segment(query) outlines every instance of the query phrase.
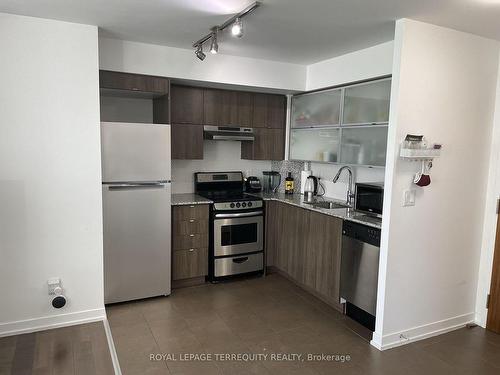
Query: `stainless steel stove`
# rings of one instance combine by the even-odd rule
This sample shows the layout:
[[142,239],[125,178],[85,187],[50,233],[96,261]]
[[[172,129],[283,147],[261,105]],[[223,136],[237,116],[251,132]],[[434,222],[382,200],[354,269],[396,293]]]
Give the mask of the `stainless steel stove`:
[[243,189],[244,185],[242,172],[197,172],[195,176],[195,193],[214,201],[211,209],[210,222],[209,269],[209,280],[216,281],[238,275],[254,273],[263,273],[264,267],[264,244],[263,240],[264,226],[263,203],[261,198],[244,193]]

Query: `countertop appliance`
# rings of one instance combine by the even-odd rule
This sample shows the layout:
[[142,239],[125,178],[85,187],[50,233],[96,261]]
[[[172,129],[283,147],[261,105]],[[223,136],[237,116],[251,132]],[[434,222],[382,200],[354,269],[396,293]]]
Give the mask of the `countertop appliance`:
[[318,178],[312,175],[309,175],[306,180],[304,188],[304,194],[305,200],[309,202],[313,200],[315,196],[319,195],[318,194],[318,188],[319,182]]
[[384,184],[383,182],[373,182],[371,183],[356,183],[355,194],[355,209],[366,213],[375,215],[381,217],[382,213],[383,206]]
[[279,172],[275,171],[263,171],[263,192],[266,193],[272,193],[276,192],[280,185],[281,181],[281,175]]
[[111,303],[171,294],[171,289],[171,160],[170,125],[102,122],[101,127],[103,217],[104,245],[104,303]]
[[261,192],[262,188],[261,182],[259,178],[254,176],[250,176],[246,178],[245,183],[245,191],[250,193],[254,193]]
[[340,297],[346,301],[346,314],[374,332],[375,324],[378,278],[379,259],[380,247],[380,229],[375,228],[352,222],[344,221],[343,226],[341,266]]
[[261,198],[244,193],[243,188],[243,172],[197,172],[195,176],[195,193],[214,201],[210,215],[209,270],[209,281],[216,281],[237,275],[256,273],[263,273],[264,269],[263,235],[264,229],[263,202]]

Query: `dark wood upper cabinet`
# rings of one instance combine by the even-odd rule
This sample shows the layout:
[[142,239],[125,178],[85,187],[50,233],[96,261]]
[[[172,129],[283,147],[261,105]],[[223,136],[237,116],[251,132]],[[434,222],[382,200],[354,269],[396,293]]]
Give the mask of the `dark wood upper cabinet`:
[[203,159],[203,127],[198,125],[188,124],[171,124],[171,159]]
[[204,88],[173,85],[171,87],[171,119],[172,123],[185,124],[203,125],[204,115],[203,113],[204,109]]
[[253,117],[253,127],[280,128],[285,128],[286,110],[286,97],[282,95],[270,94],[254,94]]
[[277,128],[281,129],[285,128],[286,116],[286,97],[282,95],[267,95],[267,112],[268,128]]
[[237,99],[238,93],[235,91],[225,90],[221,90],[221,105],[220,125],[225,126],[244,126],[238,123],[238,103]]
[[253,127],[260,127],[267,128],[267,94],[254,94],[253,103],[253,119],[252,123]]
[[103,89],[119,90],[134,91],[164,95],[169,92],[169,79],[164,77],[160,77],[137,74],[119,72],[100,70],[99,74],[100,88]]
[[245,92],[237,92],[236,101],[237,99],[237,121],[240,127],[251,127],[252,125],[253,105],[253,101],[254,97],[253,93]]
[[220,94],[220,90],[212,89],[204,89],[203,96],[203,121],[204,125],[219,125],[222,103],[222,95]]
[[225,126],[241,126],[238,122],[237,92],[235,91],[214,89],[204,89],[204,96],[203,108],[204,116],[204,125]]
[[247,141],[241,143],[241,158],[249,160],[284,160],[284,148],[285,136],[284,129],[254,128],[254,141],[249,142]]

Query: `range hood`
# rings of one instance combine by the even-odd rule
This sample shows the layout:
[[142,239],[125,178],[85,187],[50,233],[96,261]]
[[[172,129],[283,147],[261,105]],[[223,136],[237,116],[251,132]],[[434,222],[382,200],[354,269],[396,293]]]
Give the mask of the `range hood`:
[[211,140],[237,141],[254,141],[255,137],[252,128],[237,127],[223,126],[209,126],[205,125],[204,128],[204,138]]

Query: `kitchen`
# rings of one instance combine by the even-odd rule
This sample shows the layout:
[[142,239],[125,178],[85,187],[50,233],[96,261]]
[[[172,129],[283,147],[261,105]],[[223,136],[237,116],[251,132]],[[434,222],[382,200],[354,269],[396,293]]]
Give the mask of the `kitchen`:
[[[336,202],[324,197],[325,188],[322,181],[307,171],[295,171],[297,187],[294,194],[292,171],[283,176],[277,171],[259,171],[260,177],[246,175],[245,181],[242,171],[220,169],[214,160],[209,159],[210,169],[204,165],[204,150],[206,146],[232,153],[224,156],[233,163],[240,157],[244,160],[284,160],[287,96],[187,86],[177,83],[168,89],[165,81],[165,90],[151,100],[153,122],[171,124],[173,191],[184,191],[176,186],[176,160],[202,159],[196,165],[202,170],[214,170],[210,172],[193,171],[189,184],[194,187],[194,194],[185,192],[172,194],[172,241],[173,245],[172,268],[174,285],[193,285],[210,281],[217,281],[241,274],[264,273],[264,268],[276,266],[295,281],[316,291],[340,311],[345,311],[339,300],[349,295],[348,306],[361,295],[369,294],[368,299],[357,303],[365,308],[370,330],[374,330],[383,191],[383,183],[357,185],[355,194],[352,167],[342,167],[332,181],[337,181],[344,170],[348,173],[346,200]],[[356,164],[380,169],[384,165],[389,109],[390,79],[384,78],[291,97],[290,168],[297,169],[312,162],[345,163],[356,168]],[[106,171],[120,163],[148,172],[150,176],[115,176],[117,183],[155,180],[147,169],[159,159],[157,155],[147,156],[145,148],[153,152],[152,143],[138,142],[141,125],[127,125],[137,129],[130,144],[110,132],[126,125],[103,123],[103,181],[114,181],[106,177]],[[126,274],[129,281],[115,281],[113,275],[113,257],[124,257],[124,243],[133,243],[133,237],[148,238],[137,231],[147,211],[136,221],[116,227],[131,237],[109,244],[109,251],[105,251],[106,303],[155,296],[145,288],[143,295],[136,295],[130,286],[139,285],[142,276],[155,262],[141,270],[136,267],[142,256],[129,262],[130,269],[115,270],[117,276]],[[119,94],[126,97],[127,111],[132,107],[131,97],[135,92],[142,102],[147,92],[139,90],[141,80],[159,80],[163,78],[101,71],[101,120],[114,121],[113,113],[123,115],[125,109],[120,109]],[[343,234],[352,238],[374,237],[372,253],[361,253],[350,260],[345,256],[343,267],[356,267],[344,271],[343,275],[356,274],[369,275],[370,279],[358,281],[372,292],[356,293],[357,281],[344,276],[344,295],[340,296],[340,246],[342,220],[360,224],[344,225]],[[309,234],[306,227],[325,220],[322,215],[331,215],[341,220],[328,224],[338,233],[337,238],[324,239],[322,232]],[[307,209],[288,208],[291,217],[300,216],[296,222],[277,217],[282,206],[275,201]],[[314,265],[309,276],[303,274],[321,255],[322,250],[331,261],[320,271]],[[108,216],[110,228],[118,215],[111,206],[109,214],[105,211],[105,237],[117,238],[118,234],[106,233]],[[356,258],[372,257],[370,265],[347,265]],[[284,243],[284,236],[290,240],[296,230],[301,231],[294,247]],[[129,290],[131,294],[124,298],[114,291],[117,287]],[[114,149],[113,141],[127,151],[123,155]],[[159,269],[157,277],[151,273],[152,283],[163,274]],[[316,286],[316,278],[330,284]],[[126,202],[116,201],[116,205],[122,210]],[[150,231],[154,223],[141,224]],[[245,166],[253,169],[257,166],[248,161]],[[270,162],[261,161],[256,164],[269,166]],[[314,251],[307,255],[303,248],[310,248]],[[260,179],[266,182],[263,194]],[[345,254],[355,251],[358,245],[351,250],[343,250]],[[135,82],[135,87],[127,87],[127,82]],[[109,91],[113,105],[107,103]],[[136,155],[144,155],[144,160],[137,160]],[[300,176],[307,180],[301,187]],[[117,159],[108,160],[108,152]],[[154,117],[159,112],[166,118]],[[318,236],[320,243],[311,242]],[[344,247],[351,242],[345,238]],[[299,257],[293,261],[292,252]],[[321,213],[310,215],[309,210]],[[167,175],[158,180],[169,180]],[[186,174],[187,164],[181,171]],[[344,113],[341,124],[340,113]],[[144,185],[137,188],[142,192]],[[342,128],[342,141],[339,134]]]
[[[319,28],[293,34],[304,41],[295,48],[277,42],[268,26],[283,15],[300,25],[295,11],[276,0],[268,0],[250,11],[243,2],[209,21],[200,17],[188,36],[165,31],[171,41],[116,26],[76,17],[83,9],[61,20],[45,19],[35,6],[26,11],[0,7],[3,32],[0,47],[15,58],[3,61],[6,138],[2,141],[3,199],[7,219],[2,221],[2,254],[7,255],[1,272],[9,283],[0,312],[0,369],[7,373],[21,373],[23,353],[27,353],[34,371],[59,367],[86,368],[83,373],[332,373],[459,371],[466,373],[494,373],[500,365],[489,353],[499,345],[496,333],[495,245],[497,181],[498,87],[499,43],[481,29],[458,31],[443,17],[441,21],[395,14],[386,1],[385,17],[391,17],[383,38],[374,30],[351,36],[349,49],[319,49],[312,41]],[[148,17],[166,7],[173,10],[168,22],[185,31],[191,28],[188,5],[174,2],[167,5],[151,4]],[[333,21],[335,4],[311,5],[310,10],[297,3],[304,13],[322,19],[332,35],[348,29]],[[125,4],[124,15],[143,14],[137,4]],[[50,348],[72,348],[55,359]],[[476,20],[490,17],[478,5]],[[245,361],[242,356],[261,353],[259,359]],[[332,38],[330,48],[342,45],[338,39]],[[23,40],[28,47],[19,50],[17,40]]]

